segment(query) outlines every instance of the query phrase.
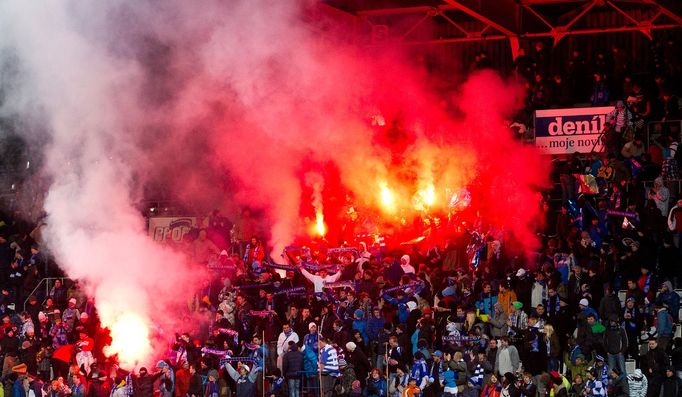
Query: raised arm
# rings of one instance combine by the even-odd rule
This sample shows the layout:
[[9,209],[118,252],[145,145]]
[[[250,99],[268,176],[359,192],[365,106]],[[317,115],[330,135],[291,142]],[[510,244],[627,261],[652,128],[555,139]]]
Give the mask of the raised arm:
[[232,366],[229,362],[225,362],[224,366],[231,378],[235,381],[237,381],[239,377],[239,375],[238,373]]

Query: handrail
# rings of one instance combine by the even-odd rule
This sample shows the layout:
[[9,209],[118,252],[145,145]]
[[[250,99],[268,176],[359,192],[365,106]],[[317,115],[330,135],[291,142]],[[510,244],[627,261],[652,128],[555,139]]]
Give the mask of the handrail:
[[65,280],[73,281],[69,278],[65,277],[47,277],[49,278],[44,278],[40,280],[40,281],[23,302],[23,307],[22,311],[26,311],[26,306],[31,296],[33,296],[40,289],[43,284],[45,284],[45,295],[42,303],[49,297],[49,293],[51,286],[50,284],[57,280],[61,281],[63,286]]
[[[669,180],[664,180],[664,184],[668,187],[672,184],[678,184],[676,192],[682,192],[682,179],[667,179]],[[655,181],[654,180],[651,180],[647,181],[641,181],[642,187],[646,189],[647,188],[653,185]]]
[[651,145],[652,131],[652,127],[655,125],[673,124],[677,124],[679,127],[681,132],[682,130],[682,120],[658,120],[656,121],[651,121],[647,122],[646,127],[646,142],[647,148]]

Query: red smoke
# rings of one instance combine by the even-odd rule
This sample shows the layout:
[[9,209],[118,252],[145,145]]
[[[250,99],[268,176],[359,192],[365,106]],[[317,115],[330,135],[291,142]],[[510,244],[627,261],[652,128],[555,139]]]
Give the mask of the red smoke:
[[[470,213],[479,215],[496,229],[509,229],[525,249],[535,248],[536,242],[531,225],[539,213],[537,187],[545,184],[547,167],[538,153],[513,139],[506,122],[521,105],[522,88],[507,83],[491,70],[472,75],[450,100],[453,110],[447,111],[439,104],[443,101],[427,87],[420,72],[399,56],[374,49],[371,54],[358,48],[315,36],[303,35],[294,46],[286,46],[286,58],[276,51],[257,61],[259,68],[237,76],[226,68],[225,73],[240,82],[230,87],[229,96],[213,82],[203,81],[207,88],[198,91],[203,98],[195,102],[222,103],[220,115],[213,112],[205,120],[216,133],[211,135],[217,163],[226,168],[242,182],[234,197],[242,204],[266,209],[273,225],[270,240],[273,246],[273,256],[277,259],[282,247],[298,237],[316,235],[314,193],[309,178],[312,173],[324,179],[322,201],[330,245],[350,237],[339,230],[345,217],[345,195],[351,195],[356,210],[382,214],[384,221],[395,223],[414,214],[415,200],[431,201],[429,210],[443,213],[449,200],[445,193],[468,187],[473,197]],[[296,36],[301,33],[298,27],[287,27],[285,35]],[[193,109],[205,116],[205,109]]]

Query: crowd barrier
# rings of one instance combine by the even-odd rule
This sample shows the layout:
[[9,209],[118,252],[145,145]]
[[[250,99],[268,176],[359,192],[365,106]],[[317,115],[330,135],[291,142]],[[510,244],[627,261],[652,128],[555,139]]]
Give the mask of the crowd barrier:
[[[50,291],[54,284],[56,280],[60,280],[63,286],[66,288],[65,281],[73,282],[73,280],[69,278],[63,277],[51,277],[49,278],[43,278],[25,299],[23,303],[22,311],[26,311],[26,306],[29,300],[30,296],[36,296],[42,305],[49,296]],[[43,286],[44,288],[44,295],[43,292]]]

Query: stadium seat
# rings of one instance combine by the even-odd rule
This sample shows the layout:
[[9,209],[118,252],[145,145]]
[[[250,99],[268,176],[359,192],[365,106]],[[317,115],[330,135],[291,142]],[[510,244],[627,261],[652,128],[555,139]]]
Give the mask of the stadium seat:
[[629,359],[625,360],[625,367],[627,374],[633,374],[636,368],[636,364],[634,359]]
[[624,304],[625,302],[627,290],[619,290],[618,295],[618,297],[621,302],[621,304]]

